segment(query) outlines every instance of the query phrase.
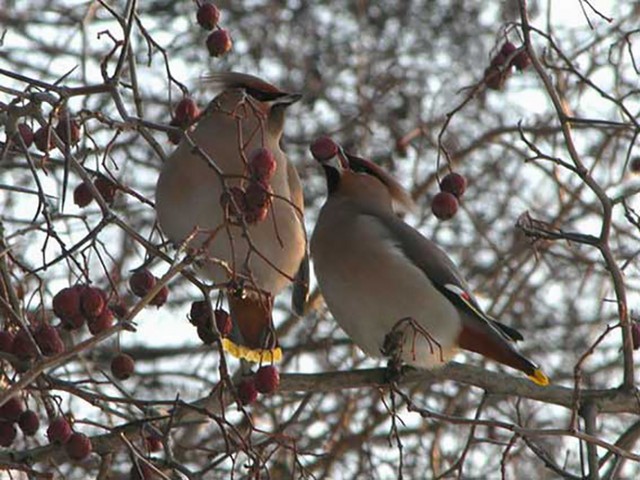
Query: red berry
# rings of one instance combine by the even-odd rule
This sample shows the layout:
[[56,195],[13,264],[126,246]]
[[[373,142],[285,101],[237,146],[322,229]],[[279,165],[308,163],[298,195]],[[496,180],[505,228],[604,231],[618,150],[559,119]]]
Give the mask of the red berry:
[[12,349],[12,353],[21,360],[27,360],[35,358],[37,354],[36,348],[29,336],[27,330],[22,329],[17,332],[14,338]]
[[441,220],[447,220],[453,217],[456,213],[458,209],[458,200],[454,195],[448,192],[440,192],[433,197],[431,208],[435,216]]
[[122,380],[126,380],[134,373],[135,363],[132,357],[126,354],[121,354],[116,355],[111,362],[111,371],[115,378]]
[[202,342],[206,345],[212,344],[217,340],[217,336],[210,325],[200,325],[196,327],[198,336]]
[[34,133],[34,141],[36,148],[42,152],[46,153],[54,148],[54,142],[51,129],[47,126],[41,127]]
[[640,323],[637,322],[633,322],[631,326],[631,330],[632,338],[633,349],[636,350],[640,348]]
[[259,368],[255,376],[255,386],[257,391],[263,394],[270,394],[277,390],[280,382],[280,378],[278,368],[272,365],[267,365]]
[[191,98],[185,96],[176,106],[174,112],[174,119],[178,123],[176,124],[182,126],[186,126],[192,123],[199,115],[200,111],[195,101]]
[[249,170],[252,177],[257,180],[267,182],[273,177],[277,167],[276,160],[273,154],[269,149],[263,148],[258,148],[252,152],[249,161]]
[[53,299],[53,304],[52,304],[54,312],[59,318],[76,316],[81,313],[80,308],[80,289],[76,287],[69,287],[63,289],[56,294]]
[[502,45],[500,52],[505,58],[505,59],[515,52],[517,48],[514,44],[508,41]]
[[204,3],[200,5],[197,11],[197,23],[203,28],[207,30],[211,30],[215,28],[218,23],[220,19],[220,12],[218,8],[213,4],[209,3]]
[[531,59],[527,51],[523,49],[515,56],[511,64],[516,67],[519,71],[523,71],[529,67],[531,63]]
[[206,326],[208,322],[210,317],[209,312],[208,301],[196,301],[192,303],[190,311],[189,320],[191,324],[197,327],[200,326]]
[[74,202],[78,207],[83,208],[90,204],[93,200],[93,194],[90,189],[89,186],[84,183],[80,183],[74,190],[73,194]]
[[249,378],[241,381],[237,386],[238,399],[241,405],[248,405],[252,403],[257,399],[258,393],[256,387],[255,382],[253,378]]
[[110,308],[105,307],[99,316],[91,318],[87,321],[88,329],[92,335],[96,335],[109,329],[113,324],[114,317],[112,312]]
[[441,191],[446,192],[453,194],[456,198],[460,199],[463,195],[466,190],[467,184],[467,180],[463,175],[453,172],[448,174],[444,177],[440,183],[440,187]]
[[117,185],[107,177],[103,175],[98,175],[94,180],[94,185],[101,195],[107,204],[112,204],[115,198],[117,190]]
[[14,425],[10,422],[0,421],[0,446],[4,447],[8,447],[12,444],[16,437],[17,431]]
[[16,397],[10,397],[0,408],[0,419],[3,420],[14,423],[17,422],[20,416],[24,410],[24,403],[20,398]]
[[18,424],[23,433],[27,436],[31,436],[35,435],[38,430],[40,425],[39,418],[36,412],[29,410],[25,410],[20,416],[18,420]]
[[50,423],[47,429],[47,436],[50,443],[65,444],[69,439],[73,433],[71,427],[66,418],[62,417],[57,417]]
[[217,329],[221,336],[226,337],[231,333],[233,325],[231,317],[227,311],[223,309],[215,309],[214,313],[216,324]]
[[216,30],[209,35],[206,41],[206,45],[210,55],[214,57],[219,57],[224,55],[230,51],[232,47],[232,41],[231,37],[229,33],[226,29],[220,29]]
[[34,140],[34,135],[33,131],[30,126],[24,123],[19,123],[17,127],[19,134],[24,142],[24,143],[27,148],[31,146]]
[[73,316],[65,317],[61,317],[62,327],[67,330],[73,330],[80,329],[85,323],[85,316],[80,313]]
[[50,325],[45,323],[42,323],[34,330],[34,337],[41,351],[44,356],[53,356],[61,353],[66,349],[57,329]]
[[81,312],[88,318],[94,318],[99,316],[105,308],[105,299],[104,295],[100,289],[93,287],[85,287],[80,296]]
[[145,269],[141,269],[134,272],[129,281],[129,285],[132,291],[135,295],[139,297],[143,297],[155,286],[156,280],[155,276],[152,273]]
[[145,437],[145,443],[146,447],[149,452],[156,452],[161,450],[163,445],[162,444],[162,439],[154,435],[149,435]]
[[0,352],[11,353],[14,339],[14,334],[9,331],[0,331]]
[[251,181],[246,190],[246,210],[244,214],[245,220],[250,224],[261,222],[267,217],[271,200],[272,189],[269,184],[257,181]]
[[165,284],[156,294],[150,301],[149,304],[155,306],[159,308],[165,304],[168,298],[169,290]]
[[79,461],[83,460],[91,454],[92,448],[91,440],[85,435],[81,433],[73,433],[65,444],[65,449],[68,455],[72,460]]
[[326,161],[332,158],[337,154],[339,149],[337,144],[328,136],[321,136],[314,141],[310,146],[310,150],[312,154],[315,159],[321,162]]
[[80,127],[76,119],[66,117],[68,116],[65,115],[60,118],[58,123],[56,127],[56,133],[65,144],[75,145],[79,142],[80,138]]

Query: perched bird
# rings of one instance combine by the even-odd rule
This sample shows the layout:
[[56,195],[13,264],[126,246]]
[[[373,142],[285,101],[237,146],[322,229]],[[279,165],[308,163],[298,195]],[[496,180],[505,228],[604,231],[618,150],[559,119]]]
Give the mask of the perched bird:
[[387,172],[370,161],[340,151],[333,159],[321,161],[327,179],[328,197],[320,212],[310,243],[310,250],[318,283],[330,311],[343,329],[366,354],[375,357],[392,354],[400,361],[412,366],[430,369],[446,363],[460,349],[472,351],[524,372],[532,381],[540,385],[548,385],[548,379],[537,366],[518,352],[512,344],[523,336],[514,329],[496,321],[484,313],[451,259],[435,244],[395,215],[394,203],[407,206],[412,203],[408,194]]
[[303,223],[303,194],[298,174],[280,147],[286,109],[300,98],[301,94],[287,93],[256,77],[238,73],[220,73],[206,77],[205,81],[221,91],[198,118],[193,129],[164,163],[156,187],[156,208],[159,225],[166,236],[175,244],[186,244],[187,248],[204,251],[205,260],[199,264],[199,272],[214,282],[230,286],[228,298],[235,331],[223,341],[224,347],[235,356],[253,361],[275,361],[281,355],[273,329],[271,315],[273,297],[294,280],[294,310],[300,311],[305,301],[308,270],[306,250],[306,236]]

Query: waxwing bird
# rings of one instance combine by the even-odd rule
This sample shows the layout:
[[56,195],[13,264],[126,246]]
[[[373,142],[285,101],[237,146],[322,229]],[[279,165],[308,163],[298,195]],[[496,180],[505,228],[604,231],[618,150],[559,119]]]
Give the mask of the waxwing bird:
[[389,353],[390,340],[400,361],[412,366],[430,369],[446,363],[460,349],[472,351],[524,372],[532,381],[540,385],[548,385],[548,379],[537,366],[514,349],[514,342],[522,339],[521,333],[496,321],[484,313],[451,259],[435,244],[398,217],[394,211],[394,204],[410,204],[411,200],[405,190],[383,169],[369,161],[340,151],[337,156],[321,162],[327,179],[328,197],[320,212],[310,243],[310,250],[318,283],[330,312],[348,335],[367,354],[376,358]]
[[[166,236],[175,244],[204,252],[204,259],[198,267],[200,273],[214,282],[231,286],[228,296],[235,331],[222,341],[224,346],[233,355],[253,361],[275,361],[281,354],[274,335],[271,317],[274,296],[294,280],[294,310],[300,311],[305,300],[308,271],[306,260],[306,236],[303,223],[303,194],[298,174],[280,147],[287,107],[299,99],[300,95],[285,92],[259,78],[239,73],[218,73],[203,80],[221,90],[201,115],[193,128],[163,165],[156,187],[156,208],[159,225]],[[253,154],[265,161],[255,168],[251,165]]]

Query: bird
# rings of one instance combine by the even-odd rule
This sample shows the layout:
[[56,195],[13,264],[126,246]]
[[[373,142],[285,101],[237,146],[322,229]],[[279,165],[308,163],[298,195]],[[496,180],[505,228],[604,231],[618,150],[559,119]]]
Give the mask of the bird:
[[320,161],[325,174],[328,192],[310,240],[310,252],[316,279],[329,311],[354,343],[370,356],[380,358],[392,354],[398,362],[414,367],[432,369],[446,364],[460,349],[474,352],[521,371],[537,384],[543,386],[549,384],[549,379],[536,364],[525,357],[515,348],[514,343],[524,338],[517,330],[495,320],[483,311],[455,264],[440,247],[402,219],[397,212],[411,210],[413,202],[407,191],[385,170],[371,161],[346,152],[340,148],[334,157]]
[[[227,298],[234,327],[232,334],[222,340],[223,347],[234,356],[255,362],[279,361],[281,354],[272,324],[273,298],[293,281],[293,310],[300,313],[307,297],[309,272],[302,186],[296,170],[280,147],[287,108],[301,98],[301,94],[286,92],[255,76],[237,72],[220,72],[203,77],[203,82],[220,91],[196,120],[192,129],[162,165],[155,192],[155,206],[159,227],[172,243],[204,252],[204,258],[197,266],[198,273],[217,284],[227,286]],[[261,149],[266,150],[275,165],[267,184],[252,178],[250,156]],[[249,192],[252,187],[261,199],[265,218],[255,219],[241,213],[249,210]]]

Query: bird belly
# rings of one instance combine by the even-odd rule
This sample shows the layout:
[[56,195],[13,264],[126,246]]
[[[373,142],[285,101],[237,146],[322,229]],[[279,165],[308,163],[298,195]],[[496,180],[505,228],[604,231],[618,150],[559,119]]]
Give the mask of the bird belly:
[[389,241],[372,241],[369,235],[360,238],[356,235],[351,238],[341,238],[340,248],[323,248],[319,251],[312,240],[312,252],[317,279],[326,302],[335,319],[356,344],[369,356],[380,357],[388,334],[393,331],[398,333],[400,358],[407,364],[422,368],[432,368],[448,361],[455,352],[455,342],[461,329],[461,321],[455,307],[437,291],[425,274],[410,262],[398,248]]

